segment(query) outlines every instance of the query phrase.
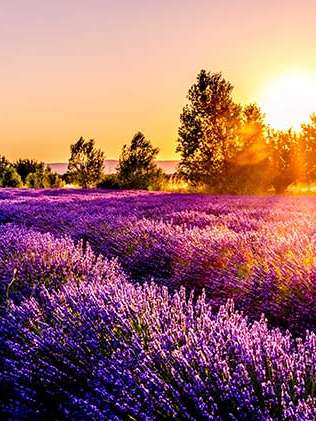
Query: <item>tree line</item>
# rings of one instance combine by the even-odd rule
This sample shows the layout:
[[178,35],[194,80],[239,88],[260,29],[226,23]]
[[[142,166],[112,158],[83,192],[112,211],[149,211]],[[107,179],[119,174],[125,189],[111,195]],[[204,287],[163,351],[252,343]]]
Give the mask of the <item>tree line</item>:
[[104,153],[99,149],[95,149],[95,144],[94,139],[86,140],[81,137],[75,144],[71,145],[71,154],[68,165],[68,170],[64,177],[67,182],[75,184],[85,188],[93,187],[119,189],[117,188],[132,189],[159,189],[161,183],[165,176],[157,166],[155,160],[160,150],[152,146],[151,142],[139,131],[133,137],[130,143],[123,146],[119,159],[115,174],[105,175],[103,171],[104,169]]
[[64,183],[61,177],[50,169],[45,163],[30,159],[20,159],[12,163],[3,156],[0,156],[0,187],[10,187],[49,188],[58,188],[63,187]]
[[[191,190],[201,190],[215,193],[246,194],[264,193],[272,190],[278,193],[283,193],[289,185],[296,182],[311,183],[316,181],[316,114],[311,115],[310,121],[302,125],[300,132],[274,130],[265,121],[265,117],[258,105],[252,104],[243,106],[235,102],[232,95],[234,86],[219,73],[213,73],[201,70],[187,95],[187,103],[180,116],[177,148],[180,158],[176,173],[171,177],[171,181],[176,184],[184,181]],[[26,159],[11,163],[4,157],[0,157],[0,187],[25,187],[44,188],[61,187],[65,184],[71,184],[86,188],[95,187],[137,189],[163,189],[170,181],[170,176],[165,175],[155,164],[159,150],[139,131],[134,136],[129,144],[123,146],[115,174],[104,175],[104,152],[96,148],[94,139],[86,140],[82,137],[70,147],[70,155],[67,172],[62,176],[52,172],[50,168],[42,162]]]
[[225,80],[221,73],[212,73],[202,70],[198,75],[196,81],[190,89],[187,97],[188,101],[181,114],[177,150],[181,157],[177,173],[193,186],[204,186],[207,190],[220,193],[257,193],[266,192],[272,189],[277,193],[283,193],[290,184],[297,182],[311,183],[316,181],[316,115],[312,115],[309,123],[302,125],[302,129],[298,134],[292,130],[282,131],[271,128],[265,121],[263,113],[256,104],[242,106],[234,101],[232,95],[233,87],[231,83]]
[[70,146],[70,157],[68,163],[67,172],[61,176],[51,170],[48,164],[31,159],[20,159],[12,163],[3,156],[0,156],[0,187],[7,187],[52,188],[59,188],[68,185],[78,186],[84,188],[92,188],[96,187],[103,188],[148,189],[159,189],[162,180],[166,177],[157,166],[155,161],[160,149],[152,147],[150,142],[140,131],[134,135],[129,145],[124,145],[120,157],[116,173],[109,175],[104,174],[104,164],[105,156],[103,151],[96,148],[94,139],[86,140],[82,137],[76,142]]

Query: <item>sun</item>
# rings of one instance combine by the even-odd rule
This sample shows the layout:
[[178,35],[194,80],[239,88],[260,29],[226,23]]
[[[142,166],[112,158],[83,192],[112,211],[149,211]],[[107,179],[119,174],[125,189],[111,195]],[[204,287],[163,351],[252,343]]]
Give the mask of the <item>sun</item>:
[[308,121],[311,113],[316,112],[316,75],[300,72],[296,72],[283,75],[268,84],[263,91],[258,102],[266,116],[267,122],[274,128],[284,130],[291,128],[295,130],[299,130],[302,123]]

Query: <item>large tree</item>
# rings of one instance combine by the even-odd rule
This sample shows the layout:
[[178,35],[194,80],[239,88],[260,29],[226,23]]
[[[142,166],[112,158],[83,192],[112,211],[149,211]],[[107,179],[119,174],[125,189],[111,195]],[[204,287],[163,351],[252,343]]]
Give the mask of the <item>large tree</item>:
[[71,156],[68,165],[68,172],[67,174],[72,182],[84,188],[94,187],[101,180],[104,168],[104,153],[99,149],[95,149],[95,142],[93,139],[85,140],[82,136],[78,141],[71,146]]
[[124,145],[119,160],[119,164],[117,170],[117,177],[121,186],[127,188],[138,188],[147,189],[152,185],[157,183],[161,175],[161,171],[157,166],[155,162],[159,149],[152,146],[151,142],[140,132],[137,132],[134,136],[131,141],[130,145]]
[[196,81],[190,89],[187,97],[188,103],[184,108],[180,117],[180,125],[178,133],[178,142],[177,151],[181,156],[178,169],[181,176],[193,185],[201,183],[211,185],[220,177],[224,177],[230,162],[238,150],[238,137],[240,132],[241,116],[241,107],[234,102],[232,96],[233,85],[222,77],[222,73],[212,73],[202,70],[198,75]]

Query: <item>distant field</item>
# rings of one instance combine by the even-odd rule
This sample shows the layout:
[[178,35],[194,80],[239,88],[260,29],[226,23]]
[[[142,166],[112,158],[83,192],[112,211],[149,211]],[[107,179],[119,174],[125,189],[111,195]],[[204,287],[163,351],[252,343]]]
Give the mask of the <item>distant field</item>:
[[[71,419],[168,419],[181,416],[185,419],[315,419],[316,328],[316,197],[239,197],[150,193],[142,191],[19,190],[1,189],[0,194],[0,273],[3,317],[0,332],[5,341],[1,359],[5,369],[0,376],[6,387],[2,407],[4,415],[13,417],[21,406],[33,419],[37,408],[63,415],[72,413]],[[59,407],[52,397],[58,392]],[[296,342],[297,334],[305,340]],[[264,313],[268,324],[261,318]]]

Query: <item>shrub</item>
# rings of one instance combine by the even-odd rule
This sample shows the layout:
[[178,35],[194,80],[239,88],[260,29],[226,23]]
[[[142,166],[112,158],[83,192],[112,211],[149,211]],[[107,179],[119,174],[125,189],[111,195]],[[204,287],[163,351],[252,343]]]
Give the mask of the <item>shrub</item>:
[[11,187],[13,188],[22,187],[22,182],[21,178],[14,168],[10,166],[8,167],[7,167],[1,171],[0,181],[0,185],[3,187]]
[[162,179],[162,171],[156,166],[155,159],[159,151],[159,149],[152,146],[150,141],[140,132],[139,132],[134,135],[131,141],[130,145],[124,145],[121,153],[117,170],[117,176],[120,186],[127,189],[147,189],[152,190],[159,189],[159,185]]
[[120,183],[116,174],[108,174],[110,175],[105,175],[102,180],[102,181],[99,182],[97,186],[98,188],[111,189],[119,189],[122,187]]

